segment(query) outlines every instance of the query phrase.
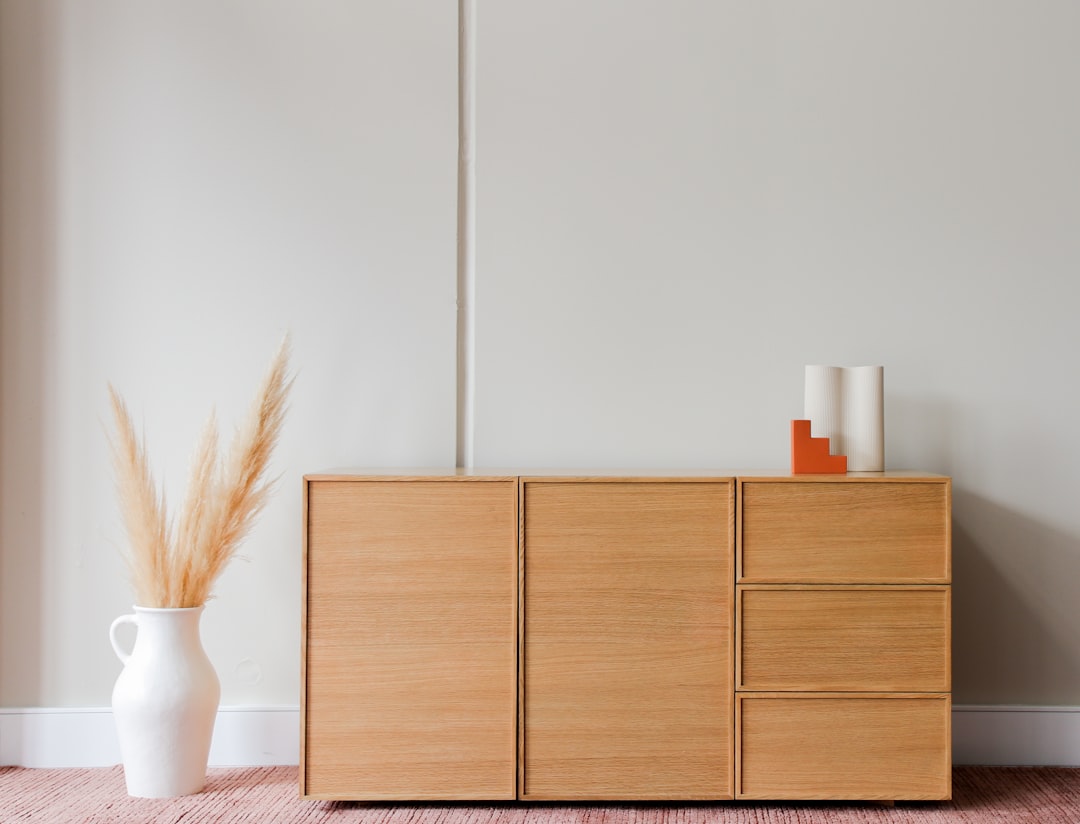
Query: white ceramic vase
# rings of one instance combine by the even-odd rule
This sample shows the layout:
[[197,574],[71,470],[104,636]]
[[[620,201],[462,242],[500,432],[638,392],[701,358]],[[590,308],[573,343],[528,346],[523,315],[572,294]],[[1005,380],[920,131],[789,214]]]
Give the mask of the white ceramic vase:
[[[196,793],[203,790],[212,734],[220,697],[220,681],[201,644],[199,625],[203,607],[176,609],[135,608],[135,614],[119,616],[110,626],[110,640],[124,667],[115,684],[111,701],[122,755],[127,790],[130,796],[153,798],[173,797]],[[119,644],[116,632],[121,624],[134,624],[137,628],[136,642],[130,656]]]

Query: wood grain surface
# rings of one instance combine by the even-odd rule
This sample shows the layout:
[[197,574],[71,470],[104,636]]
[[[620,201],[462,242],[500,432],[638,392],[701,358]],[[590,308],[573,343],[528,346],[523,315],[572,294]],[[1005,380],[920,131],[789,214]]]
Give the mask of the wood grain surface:
[[824,691],[947,692],[950,688],[950,587],[862,586],[739,586],[737,598],[737,683],[742,690],[820,690]]
[[730,482],[707,483],[527,482],[524,493],[524,610],[523,797],[533,799],[659,799],[730,798],[732,794],[732,594],[733,486]]
[[309,797],[374,799],[510,799],[515,798],[517,545],[517,503],[516,480],[309,482],[304,656],[306,681],[303,709],[304,793]]
[[748,799],[947,800],[951,795],[950,696],[823,693],[812,695],[773,693],[739,694],[737,705],[739,779],[738,798]]
[[821,482],[787,483],[749,481],[740,483],[741,514],[738,581],[765,583],[948,583],[951,577],[949,504],[950,484],[946,478],[918,482]]

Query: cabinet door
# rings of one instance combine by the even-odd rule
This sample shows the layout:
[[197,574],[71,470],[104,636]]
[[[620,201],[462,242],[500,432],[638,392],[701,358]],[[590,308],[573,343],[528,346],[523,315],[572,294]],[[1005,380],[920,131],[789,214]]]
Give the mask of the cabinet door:
[[301,787],[307,797],[371,799],[511,799],[515,797],[516,712],[517,480],[470,480],[310,481],[308,488],[303,720]]
[[732,674],[733,486],[730,482],[630,482],[614,480],[560,482],[536,480],[524,483],[524,557],[522,771],[519,792],[530,799],[717,799],[733,797],[732,742],[733,696]]

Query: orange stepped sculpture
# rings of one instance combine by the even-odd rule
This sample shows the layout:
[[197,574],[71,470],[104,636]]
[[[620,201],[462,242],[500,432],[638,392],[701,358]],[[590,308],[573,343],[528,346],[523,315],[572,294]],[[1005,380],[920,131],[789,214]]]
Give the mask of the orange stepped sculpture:
[[842,455],[834,456],[829,453],[829,439],[825,437],[811,437],[811,420],[791,420],[791,474],[832,474],[847,473],[847,457]]

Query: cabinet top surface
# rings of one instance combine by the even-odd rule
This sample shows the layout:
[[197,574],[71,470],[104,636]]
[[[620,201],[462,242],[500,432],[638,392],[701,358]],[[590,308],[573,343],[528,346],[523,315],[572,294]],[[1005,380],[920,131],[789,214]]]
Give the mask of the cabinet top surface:
[[402,468],[348,468],[305,474],[304,481],[347,481],[370,480],[393,481],[453,480],[476,481],[516,481],[519,477],[526,481],[586,480],[609,481],[733,481],[804,482],[895,481],[946,481],[948,476],[910,470],[889,470],[882,472],[850,472],[842,474],[792,474],[787,470],[671,469],[489,468],[406,467]]

